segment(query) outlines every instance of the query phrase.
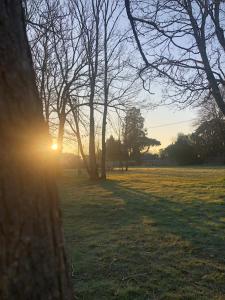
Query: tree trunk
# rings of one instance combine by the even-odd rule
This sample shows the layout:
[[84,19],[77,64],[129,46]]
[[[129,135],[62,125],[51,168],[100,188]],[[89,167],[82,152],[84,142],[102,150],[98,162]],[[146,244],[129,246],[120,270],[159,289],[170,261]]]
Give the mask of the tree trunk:
[[59,121],[59,126],[57,139],[57,143],[58,149],[57,149],[58,154],[61,154],[63,150],[63,144],[64,134],[64,130],[66,119],[66,118],[65,114],[64,114],[60,116]]
[[89,173],[90,179],[94,180],[98,179],[98,173],[96,160],[95,147],[95,132],[94,113],[94,108],[92,103],[90,103],[90,122],[89,135],[90,133],[89,140]]
[[[106,180],[106,131],[107,122],[108,102],[109,91],[108,82],[108,34],[107,19],[105,16],[104,21],[104,109],[103,113],[102,130],[102,146],[101,165],[101,179]],[[107,16],[108,5],[106,5],[106,14]]]
[[107,103],[105,103],[104,108],[103,116],[102,129],[102,147],[101,164],[101,179],[106,180],[106,143],[105,139],[106,135],[106,130],[107,120],[106,122],[107,114]]
[[101,164],[101,178],[104,180],[106,180],[106,140],[105,142],[106,136],[106,131],[107,119],[106,121],[107,115],[107,103],[105,103],[104,108],[103,116],[102,129],[102,147]]
[[[76,112],[73,108],[72,110],[72,113],[73,115],[76,128],[76,136],[81,156],[82,157],[85,168],[89,176],[90,176],[90,173],[88,164],[84,151],[83,147],[80,133],[79,120],[79,107]],[[71,106],[72,108],[72,105]]]
[[63,147],[64,131],[66,119],[66,110],[67,98],[63,97],[63,102],[61,110],[61,112],[59,108],[58,114],[59,122],[58,134],[57,138],[58,154],[61,154],[63,150]]
[[[100,5],[101,1],[91,1],[92,3],[92,7],[94,15],[95,29],[96,30],[95,35],[95,40],[94,57],[93,57],[91,58],[89,68],[91,69],[90,84],[90,97],[89,101],[90,115],[89,138],[89,161],[90,179],[95,180],[99,179],[98,172],[97,163],[96,163],[95,140],[95,130],[94,107],[94,103],[96,84],[96,79],[98,75],[99,50],[99,21]],[[93,55],[90,53],[88,53],[88,55]],[[91,45],[91,50],[93,46],[94,45]]]
[[0,153],[0,262],[1,269],[0,278],[0,300],[67,300],[72,299],[69,276],[67,272],[60,213],[58,203],[58,197],[53,176],[54,172],[53,163],[50,156],[47,128],[43,120],[41,104],[35,84],[35,79],[24,24],[21,0],[5,0],[0,2],[0,138],[1,142]]

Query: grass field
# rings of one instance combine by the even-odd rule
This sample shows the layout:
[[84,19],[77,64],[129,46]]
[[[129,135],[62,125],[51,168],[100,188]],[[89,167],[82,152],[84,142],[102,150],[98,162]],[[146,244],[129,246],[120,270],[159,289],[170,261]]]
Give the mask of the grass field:
[[93,183],[81,178],[77,179],[72,171],[65,172],[61,190],[66,244],[73,266],[73,276],[76,299],[93,300],[107,300],[116,299],[125,300],[169,299],[173,300],[180,299],[205,299],[214,300],[225,299],[225,169],[219,168],[157,168],[143,169],[131,169],[128,173],[116,172],[110,174],[110,178],[107,182]]

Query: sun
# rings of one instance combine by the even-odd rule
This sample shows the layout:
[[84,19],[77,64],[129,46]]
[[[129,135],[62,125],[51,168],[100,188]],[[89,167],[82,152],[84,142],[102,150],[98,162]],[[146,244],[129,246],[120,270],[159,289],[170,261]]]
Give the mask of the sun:
[[51,148],[54,152],[55,151],[59,148],[58,147],[57,143],[53,143],[51,146]]

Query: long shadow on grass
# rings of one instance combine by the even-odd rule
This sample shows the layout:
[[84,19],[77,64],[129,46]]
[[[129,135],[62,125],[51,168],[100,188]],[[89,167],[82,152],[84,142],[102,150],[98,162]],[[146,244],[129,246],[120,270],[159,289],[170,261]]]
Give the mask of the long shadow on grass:
[[[71,243],[74,247],[76,253],[74,259],[76,266],[75,279],[78,299],[119,299],[123,300],[134,299],[220,299],[213,296],[225,293],[223,272],[224,268],[225,230],[224,217],[225,205],[222,201],[218,203],[200,201],[197,196],[192,202],[184,202],[170,196],[160,197],[150,192],[123,186],[123,182],[112,180],[106,182],[92,183],[82,180],[77,188],[81,188],[78,202],[73,195],[73,189],[68,198],[66,216]],[[178,243],[173,243],[173,239],[170,240],[170,235],[178,236]],[[146,224],[142,223],[147,219],[153,221]],[[208,279],[203,276],[208,274],[212,276]],[[183,241],[188,241],[188,247]],[[156,294],[159,298],[151,297]],[[200,297],[203,293],[207,297]],[[153,228],[148,231],[148,226]]]
[[[225,224],[222,218],[224,219],[225,203],[221,201],[221,203],[205,202],[195,199],[191,202],[186,203],[174,200],[164,197],[159,197],[155,195],[135,189],[122,186],[118,181],[114,181],[110,181],[101,183],[101,186],[112,193],[112,196],[123,200],[125,206],[123,211],[119,210],[114,212],[111,218],[102,216],[103,217],[100,222],[104,222],[104,227],[112,227],[112,217],[116,226],[121,226],[143,222],[143,218],[146,217],[153,219],[158,230],[166,234],[176,234],[181,238],[192,243],[193,248],[202,253],[203,255],[224,263],[225,259],[223,255],[225,247],[225,240],[224,236],[225,230]],[[115,223],[118,218],[119,222]]]

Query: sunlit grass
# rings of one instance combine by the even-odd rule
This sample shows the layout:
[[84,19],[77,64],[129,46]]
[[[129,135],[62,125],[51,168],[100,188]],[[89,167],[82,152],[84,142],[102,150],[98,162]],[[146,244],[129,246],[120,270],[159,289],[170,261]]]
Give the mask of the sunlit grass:
[[145,169],[131,169],[128,173],[116,172],[111,174],[108,182],[92,183],[83,178],[78,179],[72,171],[65,172],[62,185],[62,203],[67,247],[74,267],[73,275],[76,294],[77,299],[93,300],[128,299],[134,300],[163,299],[225,299],[225,170],[221,168],[157,168]]

